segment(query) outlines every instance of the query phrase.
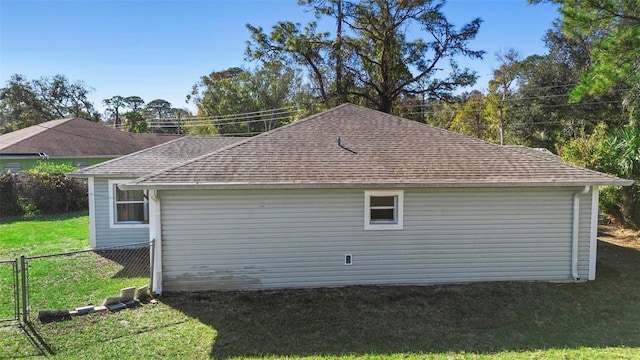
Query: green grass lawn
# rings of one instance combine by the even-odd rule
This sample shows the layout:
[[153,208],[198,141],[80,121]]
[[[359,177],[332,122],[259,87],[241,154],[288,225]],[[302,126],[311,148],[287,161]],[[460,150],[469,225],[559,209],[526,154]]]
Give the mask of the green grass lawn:
[[[34,321],[33,328],[23,330],[16,326],[0,327],[0,358],[44,357],[49,356],[67,359],[160,358],[198,359],[209,358],[229,359],[233,358],[390,359],[640,359],[640,248],[637,236],[633,235],[617,245],[603,240],[599,244],[598,272],[596,281],[581,283],[560,283],[512,282],[416,287],[359,287],[251,292],[221,292],[178,294],[165,294],[156,305],[149,304],[115,313],[93,314],[61,322],[42,324]],[[80,241],[79,248],[86,247],[88,240],[65,234],[58,237]],[[86,222],[86,216],[50,220],[64,222]],[[25,227],[47,226],[46,220]],[[604,233],[602,239],[611,240],[613,233]],[[0,246],[8,246],[0,232]],[[24,226],[19,221],[8,226]],[[56,237],[52,242],[66,242]],[[39,248],[36,240],[30,247]]]
[[90,248],[89,237],[89,219],[86,213],[71,213],[73,214],[45,216],[29,220],[22,220],[18,218],[0,219],[0,259],[13,259],[22,255],[30,256],[86,249]]

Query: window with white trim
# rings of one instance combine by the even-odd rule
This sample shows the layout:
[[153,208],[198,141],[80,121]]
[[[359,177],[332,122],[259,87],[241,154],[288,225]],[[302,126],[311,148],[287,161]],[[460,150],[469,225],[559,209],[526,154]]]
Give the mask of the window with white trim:
[[128,180],[119,181],[109,180],[109,190],[111,217],[111,226],[147,226],[149,221],[149,209],[147,192],[143,190],[122,190],[117,185],[128,182]]
[[365,219],[364,226],[365,230],[398,230],[403,229],[403,190],[388,191],[365,191]]

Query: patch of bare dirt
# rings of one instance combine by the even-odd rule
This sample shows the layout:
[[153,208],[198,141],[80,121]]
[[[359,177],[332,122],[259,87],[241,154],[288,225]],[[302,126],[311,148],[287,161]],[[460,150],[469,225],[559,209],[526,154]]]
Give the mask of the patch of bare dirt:
[[600,225],[598,230],[598,254],[597,277],[601,278],[605,277],[624,278],[631,277],[635,278],[640,277],[640,232],[626,228],[616,224],[609,225]]
[[634,249],[640,251],[640,231],[625,228],[617,224],[600,224],[598,230],[598,239],[609,243],[628,248]]

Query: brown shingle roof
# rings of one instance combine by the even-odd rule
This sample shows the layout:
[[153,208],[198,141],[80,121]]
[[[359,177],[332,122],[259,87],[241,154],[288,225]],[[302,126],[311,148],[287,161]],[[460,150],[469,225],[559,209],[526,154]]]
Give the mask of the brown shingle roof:
[[162,144],[111,160],[82,169],[69,174],[70,176],[79,177],[114,177],[118,176],[127,177],[138,177],[165,169],[202,155],[209,153],[245,139],[238,137],[182,137],[166,143]]
[[71,156],[91,157],[100,156],[108,157],[125,155],[139,150],[175,139],[176,135],[142,134],[133,134],[121,131],[80,118],[69,118],[50,121],[12,132],[0,136],[0,155],[25,154],[31,154],[44,153],[50,156],[60,157]]
[[[270,186],[274,187],[381,186],[498,186],[529,185],[580,185],[629,184],[626,180],[565,164],[558,158],[533,151],[501,146],[351,104],[345,104],[322,113],[249,139],[167,170],[141,178],[132,183],[155,188],[194,187],[239,187]],[[336,138],[340,138],[340,147]]]

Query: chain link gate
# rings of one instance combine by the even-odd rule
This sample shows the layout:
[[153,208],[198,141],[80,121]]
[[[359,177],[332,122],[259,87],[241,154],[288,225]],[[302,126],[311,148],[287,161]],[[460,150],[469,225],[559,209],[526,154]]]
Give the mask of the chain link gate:
[[25,324],[38,318],[41,310],[46,312],[69,311],[82,307],[101,305],[106,298],[118,297],[122,288],[141,288],[146,286],[149,292],[151,284],[151,275],[153,264],[153,242],[141,242],[118,246],[34,256],[21,256],[19,265],[21,273],[20,293],[22,320]]
[[[147,287],[147,294],[151,293],[154,241],[112,247],[36,256],[23,256],[14,260],[0,260],[0,324],[17,321],[26,324],[33,320],[39,310],[52,309],[72,310],[76,307],[91,304],[100,304],[105,298],[117,296],[120,290],[134,286],[140,288]],[[79,294],[75,294],[78,288],[82,288]]]
[[0,260],[0,323],[14,321],[18,321],[20,316],[19,277],[18,275],[19,271],[18,262],[17,260]]

